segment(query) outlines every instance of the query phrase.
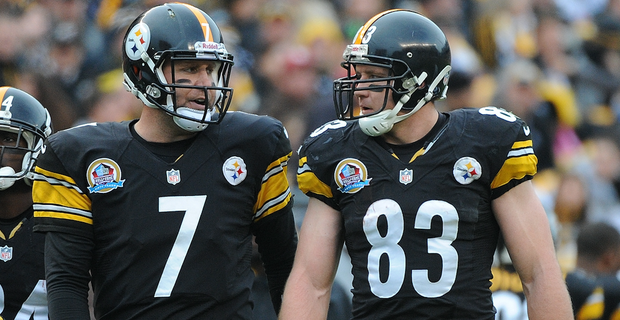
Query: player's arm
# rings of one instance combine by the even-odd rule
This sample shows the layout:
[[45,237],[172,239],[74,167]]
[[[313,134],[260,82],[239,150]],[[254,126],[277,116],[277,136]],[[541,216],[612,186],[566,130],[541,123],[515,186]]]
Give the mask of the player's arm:
[[50,319],[90,319],[88,300],[90,269],[94,247],[91,206],[90,200],[78,186],[76,182],[65,169],[52,147],[48,145],[45,152],[39,157],[35,171],[35,179],[32,190],[35,226],[34,231],[46,233],[45,246],[45,262],[48,304]]
[[343,243],[343,236],[342,219],[339,212],[319,200],[311,196],[299,235],[299,241],[294,264],[285,288],[282,307],[279,319],[283,320],[290,319],[326,319],[328,312],[331,289],[336,272]]
[[297,236],[295,222],[290,204],[287,207],[277,214],[273,214],[257,222],[254,227],[254,232],[256,236],[256,241],[264,266],[268,282],[272,303],[277,315],[280,310],[285,283],[291,271],[295,254],[297,243]]
[[47,288],[47,296],[50,319],[79,319],[89,320],[90,316],[88,300],[88,291],[89,291],[91,251],[94,245],[91,239],[82,236],[59,232],[47,232],[45,246],[45,257]]
[[277,143],[272,157],[273,161],[267,166],[255,206],[255,221],[252,228],[265,270],[267,278],[272,302],[275,312],[279,314],[284,287],[291,270],[297,245],[297,233],[292,209],[293,205],[293,197],[289,186],[287,174],[288,164],[292,153],[286,130],[279,124],[274,132],[277,136]]
[[514,265],[521,279],[525,295],[528,302],[528,314],[530,320],[573,319],[571,303],[556,256],[549,225],[545,211],[536,194],[531,181],[526,181],[514,187],[493,201],[493,209],[505,239],[506,245]]

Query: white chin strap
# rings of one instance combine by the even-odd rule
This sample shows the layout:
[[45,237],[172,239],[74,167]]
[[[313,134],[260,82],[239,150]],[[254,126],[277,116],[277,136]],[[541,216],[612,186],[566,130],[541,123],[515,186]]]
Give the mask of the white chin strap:
[[[181,128],[187,131],[193,132],[197,132],[205,130],[209,124],[201,123],[196,121],[183,118],[177,116],[173,116],[174,122]],[[204,114],[204,110],[197,110],[189,108],[183,107],[179,107],[176,112],[181,115],[185,116],[201,121]],[[211,109],[207,114],[204,121],[210,120],[213,112]]]
[[[406,119],[418,111],[423,106],[433,98],[433,92],[435,88],[451,70],[451,66],[447,65],[436,77],[428,88],[426,95],[421,99],[418,102],[412,110],[402,115],[398,115],[403,106],[408,102],[412,95],[416,90],[415,86],[406,94],[403,95],[396,104],[392,110],[384,110],[374,115],[358,119],[360,127],[365,134],[371,136],[379,136],[388,132],[393,128],[394,124]],[[423,72],[416,80],[418,86],[421,85],[427,76],[426,72]]]
[[[9,188],[14,184],[16,180],[19,180],[17,178],[9,177],[4,177],[0,178],[0,190],[5,190]],[[12,176],[16,173],[12,167],[4,167],[0,168],[0,176]]]

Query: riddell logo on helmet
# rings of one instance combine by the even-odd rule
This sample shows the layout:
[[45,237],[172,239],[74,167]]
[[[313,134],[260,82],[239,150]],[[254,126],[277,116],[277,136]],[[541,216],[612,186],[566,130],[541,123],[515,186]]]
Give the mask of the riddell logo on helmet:
[[224,49],[223,45],[221,43],[209,42],[196,42],[194,45],[195,50],[200,51],[207,51],[220,50]]

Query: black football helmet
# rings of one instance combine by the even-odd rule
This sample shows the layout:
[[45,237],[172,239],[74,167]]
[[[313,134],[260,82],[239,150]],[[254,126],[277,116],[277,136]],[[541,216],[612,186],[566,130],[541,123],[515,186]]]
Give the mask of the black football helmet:
[[[450,48],[445,35],[436,24],[429,19],[413,11],[401,9],[393,9],[377,14],[359,29],[353,41],[345,50],[341,66],[347,70],[347,76],[334,81],[334,100],[338,118],[343,120],[359,118],[360,125],[365,133],[372,136],[377,136],[390,131],[394,123],[401,121],[413,114],[429,101],[445,98],[447,91],[451,60]],[[374,113],[361,115],[355,106],[354,92],[360,90],[385,90],[384,104],[380,110]],[[384,67],[389,69],[390,75],[385,78],[360,80],[354,68],[360,64]],[[385,110],[390,90],[396,106],[391,110]],[[374,86],[358,86],[362,83],[370,83]],[[401,111],[407,112],[398,116]]]
[[[134,20],[128,29],[123,42],[123,60],[124,82],[126,89],[138,97],[147,106],[161,109],[172,116],[177,125],[188,131],[202,131],[211,123],[218,123],[222,120],[230,105],[233,89],[228,87],[233,57],[225,48],[221,32],[211,17],[201,10],[186,3],[170,3],[155,7],[143,13]],[[174,71],[174,61],[194,59],[208,60],[217,62],[217,83],[211,86],[193,86],[185,84],[176,84],[174,78],[169,84],[164,76],[162,69],[164,62],[170,62]],[[178,88],[205,90],[205,110],[198,110],[176,105],[176,92]],[[208,101],[209,91],[215,92],[215,101]]]
[[[13,87],[4,86],[0,88],[0,131],[12,133],[17,135],[14,145],[6,143],[6,138],[0,146],[0,190],[4,190],[12,186],[16,180],[27,178],[25,181],[28,183],[33,179],[32,173],[36,160],[42,149],[45,140],[52,132],[51,119],[47,109],[42,106],[41,103],[29,94],[23,91]],[[8,165],[7,160],[10,156],[23,155],[21,170],[16,173],[14,168]],[[26,146],[20,145],[20,141],[26,141]]]

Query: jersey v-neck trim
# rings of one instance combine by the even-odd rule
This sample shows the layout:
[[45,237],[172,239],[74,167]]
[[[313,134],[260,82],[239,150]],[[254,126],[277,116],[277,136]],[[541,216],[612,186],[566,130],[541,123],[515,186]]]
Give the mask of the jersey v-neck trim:
[[440,112],[437,121],[431,130],[422,138],[414,142],[407,144],[391,144],[386,142],[381,136],[374,138],[377,142],[381,146],[400,160],[408,162],[422,149],[427,147],[432,141],[436,140],[437,135],[441,132],[448,120],[448,115]]

